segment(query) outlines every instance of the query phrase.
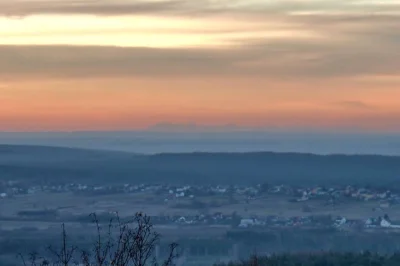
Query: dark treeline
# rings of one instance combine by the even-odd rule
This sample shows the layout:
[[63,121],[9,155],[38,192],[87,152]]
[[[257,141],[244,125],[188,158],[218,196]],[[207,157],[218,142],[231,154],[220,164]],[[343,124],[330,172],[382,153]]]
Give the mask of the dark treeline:
[[[237,250],[235,257],[243,259],[247,258],[256,251],[262,254],[278,254],[287,253],[296,254],[300,252],[305,253],[312,253],[324,251],[332,251],[344,253],[349,252],[357,254],[364,251],[376,252],[380,254],[390,255],[396,253],[400,248],[400,234],[395,233],[375,232],[368,233],[346,232],[338,232],[327,230],[272,230],[264,232],[259,232],[248,230],[237,230],[227,232],[226,236],[222,238],[173,238],[176,243],[187,251],[187,255],[194,256],[205,256],[224,257],[232,252],[235,246]],[[14,254],[17,252],[24,252],[27,250],[32,250],[43,253],[48,245],[57,245],[59,241],[58,235],[59,227],[53,229],[54,232],[45,234],[42,232],[33,228],[26,228],[15,231],[3,232],[3,239],[0,243],[0,256],[6,254]],[[83,231],[74,231],[69,236],[69,242],[81,247],[90,248],[94,235],[82,234]],[[171,239],[162,237],[161,246],[167,249]],[[86,231],[93,231],[94,227],[87,227]]]
[[[175,239],[174,242],[186,252],[175,253],[176,249],[170,250],[170,239],[159,239],[160,235],[155,231],[149,216],[145,216],[139,213],[132,219],[123,221],[117,216],[107,224],[99,224],[99,217],[95,216],[95,223],[84,231],[93,230],[95,234],[85,235],[75,229],[67,236],[63,224],[62,229],[61,240],[54,235],[59,235],[59,228],[54,228],[54,233],[46,235],[32,228],[26,228],[19,232],[13,231],[1,231],[2,239],[0,243],[0,256],[21,253],[26,254],[30,251],[40,254],[44,254],[38,266],[60,265],[60,255],[68,251],[74,254],[68,262],[64,261],[61,265],[79,265],[92,266],[97,265],[134,266],[161,266],[158,264],[147,264],[144,259],[137,265],[137,254],[142,254],[145,250],[148,259],[155,258],[159,255],[167,260],[166,266],[179,265],[172,262],[178,262],[179,253],[189,255],[223,257],[230,253],[235,259],[226,266],[317,266],[400,266],[400,234],[390,233],[384,231],[367,233],[355,232],[338,232],[330,230],[274,230],[259,232],[244,230],[229,231],[224,239]],[[107,256],[103,256],[105,264],[98,264],[98,251],[107,251]],[[0,260],[0,265],[21,265],[20,261],[15,260],[6,262]],[[87,256],[83,263],[75,263],[72,259],[80,260],[82,254]],[[118,254],[125,256],[127,261],[123,263],[116,261],[120,258]],[[49,247],[61,247],[60,251],[53,252]],[[156,252],[158,246],[160,252]]]
[[239,262],[233,262],[226,264],[219,264],[216,266],[396,266],[400,265],[400,253],[396,253],[389,255],[384,255],[376,253],[367,252],[355,253],[322,252],[318,253],[288,254],[283,254],[268,256],[254,256],[247,260]]
[[359,232],[340,232],[328,230],[280,230],[265,232],[258,232],[243,230],[245,231],[232,231],[227,233],[227,238],[237,243],[241,243],[240,253],[240,257],[243,258],[248,256],[255,251],[259,251],[263,253],[280,253],[289,252],[296,253],[300,251],[305,252],[314,252],[323,250],[327,251],[348,252],[357,252],[366,251],[377,252],[381,254],[391,254],[400,250],[400,234],[396,233],[374,232],[367,233]]
[[327,156],[307,154],[263,152],[253,153],[198,153],[176,154],[140,155],[118,152],[96,151],[89,151],[73,149],[19,146],[0,146],[0,163],[1,179],[7,180],[16,178],[34,180],[41,179],[50,182],[56,178],[56,181],[97,183],[130,182],[138,182],[204,184],[252,184],[268,182],[272,184],[288,183],[293,184],[315,184],[362,185],[397,186],[397,180],[400,175],[400,157],[389,156],[343,155],[331,155]]

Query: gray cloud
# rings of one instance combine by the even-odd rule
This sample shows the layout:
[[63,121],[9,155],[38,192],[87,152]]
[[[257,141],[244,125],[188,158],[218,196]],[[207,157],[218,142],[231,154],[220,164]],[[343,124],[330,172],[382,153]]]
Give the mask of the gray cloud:
[[351,40],[340,42],[323,42],[316,40],[284,40],[266,41],[262,39],[248,41],[238,47],[224,50],[218,49],[163,49],[71,46],[0,46],[0,76],[15,75],[47,75],[65,77],[125,76],[166,76],[237,75],[282,78],[311,78],[346,77],[372,75],[400,75],[400,55],[394,34],[384,38],[380,32],[368,42],[368,38],[360,37],[356,40]]
[[[374,10],[374,5],[366,6],[345,6],[345,1],[327,1],[326,4],[307,3],[301,4],[297,1],[284,1],[285,5],[273,5],[257,11],[244,7],[234,12],[232,8],[224,8],[232,11],[231,16],[243,14],[261,22],[271,14],[273,20],[288,22],[289,30],[309,29],[324,37],[321,39],[289,37],[274,39],[263,38],[262,34],[256,39],[237,40],[237,47],[224,49],[157,49],[135,48],[100,47],[46,46],[0,46],[0,76],[15,75],[46,75],[66,77],[126,76],[238,75],[283,78],[311,78],[346,77],[372,75],[400,75],[400,15],[379,13],[374,15],[363,10]],[[156,12],[164,10],[201,10],[202,1],[196,2],[196,6],[189,6],[186,1],[179,1],[130,4],[131,11],[124,7],[121,12]],[[114,10],[108,6],[109,1],[87,2],[93,4],[78,5],[84,1],[77,1],[76,6],[66,1],[64,5],[57,1],[46,7],[48,12],[84,12],[85,8],[91,12],[98,8],[95,13],[119,12],[117,3]],[[325,14],[290,15],[282,13],[292,10],[301,10],[306,11],[310,9],[319,10],[342,10],[340,14],[333,15]],[[33,3],[31,7],[16,6],[26,13],[44,12],[43,7]],[[388,7],[376,7],[377,12],[387,11]],[[219,34],[218,30],[204,29],[208,33]],[[399,6],[392,6],[391,11],[400,11]],[[217,6],[212,10],[225,10],[222,6]]]
[[8,0],[0,1],[0,14],[19,17],[38,14],[85,14],[108,15],[140,14],[157,13],[171,13],[185,10],[190,11],[191,9],[185,5],[185,1],[181,0],[175,0],[160,2],[148,2],[130,1],[126,3],[122,3],[117,1],[90,1],[86,0],[68,1],[42,1],[38,2],[26,1],[20,1],[16,3]]
[[234,0],[227,1],[187,0],[151,1],[125,0],[121,1],[115,0],[72,0],[68,1],[54,0],[43,0],[39,1],[25,0],[14,1],[6,0],[0,0],[0,15],[20,17],[31,15],[40,14],[84,14],[107,15],[140,14],[168,14],[191,15],[210,15],[218,13],[235,12],[253,14],[255,13],[267,15],[276,14],[285,14],[289,12],[306,12],[341,13],[346,14],[353,13],[374,14],[399,11],[400,5],[390,5],[369,3],[360,5],[357,0],[329,0],[321,1],[311,0],[305,1],[287,0],[283,0],[272,2],[256,1]]
[[105,47],[45,46],[0,46],[0,57],[4,60],[0,60],[0,73],[4,75],[24,74],[29,75],[47,75],[65,77],[122,76],[145,76],[193,74],[212,74],[218,69],[222,70],[219,72],[227,71],[230,62],[238,59],[233,55],[224,55],[214,51],[201,50],[169,49],[131,48]]

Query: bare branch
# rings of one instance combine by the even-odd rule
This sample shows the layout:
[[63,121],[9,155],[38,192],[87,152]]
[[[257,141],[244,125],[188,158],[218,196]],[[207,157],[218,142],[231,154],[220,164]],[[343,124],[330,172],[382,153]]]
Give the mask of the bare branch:
[[[103,237],[101,225],[96,214],[92,212],[91,216],[96,228],[96,239],[92,247],[93,253],[83,250],[81,250],[80,260],[79,264],[86,266],[103,266],[107,265],[114,266],[144,266],[149,265],[150,260],[153,256],[154,258],[151,265],[156,266],[160,265],[157,261],[154,256],[155,248],[159,243],[160,239],[160,235],[154,232],[150,217],[140,213],[136,213],[132,220],[124,223],[123,224],[117,212],[116,217],[109,220],[106,236]],[[51,264],[59,266],[69,266],[73,262],[75,253],[78,248],[68,245],[66,229],[64,224],[62,224],[62,242],[59,250],[49,246],[47,251],[56,259]],[[174,243],[170,245],[170,253],[166,260],[161,264],[163,266],[173,266],[174,261],[178,256],[177,249],[178,245]],[[31,266],[49,266],[51,262],[43,258],[40,265],[36,264],[38,258],[36,253],[32,253],[30,257]],[[28,266],[21,253],[20,256],[24,266]]]

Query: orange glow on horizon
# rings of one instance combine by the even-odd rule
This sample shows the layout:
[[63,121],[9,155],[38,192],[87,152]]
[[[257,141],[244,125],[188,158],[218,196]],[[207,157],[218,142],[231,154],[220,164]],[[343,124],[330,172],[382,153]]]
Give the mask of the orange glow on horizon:
[[[335,84],[325,88],[323,92],[318,93],[306,86],[302,87],[285,84],[275,84],[273,91],[263,88],[269,81],[250,79],[210,79],[206,81],[193,79],[171,79],[157,80],[148,79],[134,80],[128,79],[106,79],[27,81],[8,83],[7,88],[3,86],[0,98],[0,130],[34,131],[47,130],[102,130],[141,129],[163,122],[177,124],[194,123],[204,125],[217,125],[232,124],[249,127],[306,127],[339,128],[357,127],[380,131],[398,129],[397,119],[400,113],[400,92],[389,89],[370,89],[369,94],[362,94],[355,90],[339,96]],[[349,100],[357,98],[359,102]],[[274,84],[273,80],[268,84]]]

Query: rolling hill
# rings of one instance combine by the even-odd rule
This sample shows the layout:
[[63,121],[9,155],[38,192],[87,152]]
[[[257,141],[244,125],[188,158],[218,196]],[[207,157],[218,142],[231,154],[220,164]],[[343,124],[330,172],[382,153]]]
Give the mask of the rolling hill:
[[4,180],[17,179],[26,179],[34,181],[39,179],[52,180],[61,180],[71,182],[99,183],[150,182],[188,183],[241,184],[252,184],[265,182],[278,184],[282,183],[303,184],[347,184],[396,185],[400,179],[400,157],[392,156],[364,155],[320,155],[293,153],[256,152],[252,153],[188,153],[143,155],[121,152],[91,150],[37,146],[7,145],[0,145],[0,179]]

